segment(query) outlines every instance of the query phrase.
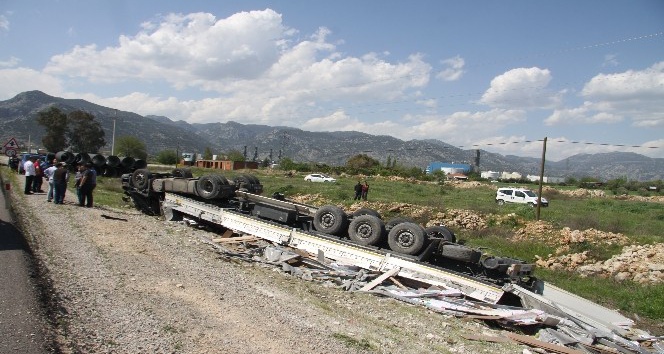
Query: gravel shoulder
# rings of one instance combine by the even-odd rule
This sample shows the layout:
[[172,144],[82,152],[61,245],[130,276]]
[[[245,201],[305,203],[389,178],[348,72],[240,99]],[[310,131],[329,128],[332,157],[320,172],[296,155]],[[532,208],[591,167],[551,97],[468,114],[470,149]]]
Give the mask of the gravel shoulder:
[[82,208],[72,203],[75,194],[69,190],[64,206],[47,203],[45,194],[20,195],[23,176],[16,176],[20,185],[13,188],[12,199],[13,209],[46,277],[51,305],[49,309],[54,325],[51,332],[61,353],[292,353],[521,353],[524,347],[515,344],[472,341],[461,338],[462,334],[505,336],[501,330],[489,328],[482,322],[453,318],[393,300],[360,293],[352,293],[291,277],[261,264],[230,261],[219,255],[202,237],[213,238],[219,235],[145,215],[131,208],[112,209],[101,206]]

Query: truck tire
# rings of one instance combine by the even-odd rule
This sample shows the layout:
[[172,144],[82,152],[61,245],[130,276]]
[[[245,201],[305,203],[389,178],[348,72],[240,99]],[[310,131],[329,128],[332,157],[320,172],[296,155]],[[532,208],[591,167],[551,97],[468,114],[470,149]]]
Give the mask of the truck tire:
[[151,176],[149,170],[145,169],[138,169],[133,172],[131,176],[132,183],[135,188],[142,190],[146,190],[149,186],[149,181]]
[[425,232],[429,239],[434,238],[440,238],[448,242],[452,242],[452,243],[456,242],[456,238],[453,232],[447,228],[443,226],[433,226],[425,228]]
[[219,184],[224,185],[228,185],[230,184],[227,178],[222,175],[216,174],[212,175],[212,176]]
[[372,215],[364,214],[366,215],[360,215],[354,218],[350,223],[349,229],[348,231],[350,239],[356,243],[362,245],[376,245],[381,242],[385,234],[385,226],[381,219]]
[[353,218],[363,215],[371,215],[377,217],[378,219],[382,219],[380,213],[372,209],[368,208],[362,208],[358,209],[352,213],[352,217],[355,217]]
[[420,253],[425,246],[426,240],[426,236],[422,227],[418,224],[407,222],[400,223],[391,229],[388,235],[388,244],[391,250],[400,253],[410,255],[416,255]]
[[193,173],[192,175],[191,169],[187,168],[177,168],[173,169],[172,173],[174,177],[183,178],[193,178]]
[[234,180],[234,183],[238,189],[243,190],[249,190],[248,186],[254,183],[250,175],[245,174],[241,174],[241,175],[236,176]]
[[460,261],[471,263],[478,263],[480,259],[482,254],[481,252],[466,246],[455,244],[442,244],[442,250],[441,255],[444,257]]
[[399,217],[389,220],[385,225],[386,229],[388,232],[395,226],[401,223],[405,223],[406,222],[411,223],[415,223],[415,221],[409,218]]
[[221,183],[219,178],[215,175],[207,175],[199,178],[196,186],[196,190],[199,196],[205,199],[213,199],[217,197],[221,189]]
[[503,204],[504,206],[505,202],[503,199],[500,199],[496,200],[497,204],[502,206]]
[[249,174],[244,175],[249,179],[251,184],[260,184],[260,183],[259,179],[256,176]]
[[318,209],[315,214],[313,222],[314,226],[317,231],[333,235],[340,236],[347,229],[348,221],[348,217],[342,209],[336,206],[330,205],[325,205]]

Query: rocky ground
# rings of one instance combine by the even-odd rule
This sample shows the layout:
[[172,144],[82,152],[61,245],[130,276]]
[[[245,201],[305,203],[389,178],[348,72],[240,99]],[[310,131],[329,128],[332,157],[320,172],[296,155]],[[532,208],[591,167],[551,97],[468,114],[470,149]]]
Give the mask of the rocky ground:
[[511,343],[495,343],[463,339],[463,335],[504,336],[504,332],[476,320],[460,319],[432,312],[423,308],[363,293],[352,293],[291,277],[259,263],[230,260],[220,255],[207,241],[217,234],[141,214],[132,208],[110,209],[103,206],[84,208],[73,205],[73,195],[70,191],[63,206],[47,203],[45,194],[23,195],[20,181],[14,186],[11,202],[25,235],[29,239],[44,275],[43,290],[51,301],[48,307],[53,329],[50,333],[57,347],[63,353],[428,353],[523,353],[526,347]]

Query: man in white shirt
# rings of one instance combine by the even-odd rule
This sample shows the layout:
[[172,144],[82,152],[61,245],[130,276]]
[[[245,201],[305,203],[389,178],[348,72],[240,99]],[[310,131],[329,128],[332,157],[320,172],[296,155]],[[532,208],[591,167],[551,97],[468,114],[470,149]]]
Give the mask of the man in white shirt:
[[47,196],[47,202],[51,202],[53,198],[54,191],[53,178],[53,174],[57,168],[56,165],[57,160],[53,160],[49,167],[44,170],[44,176],[47,178],[49,187],[48,189]]
[[32,189],[34,179],[36,174],[36,170],[34,165],[35,157],[30,157],[24,164],[23,168],[25,172],[25,187],[24,194],[33,194]]

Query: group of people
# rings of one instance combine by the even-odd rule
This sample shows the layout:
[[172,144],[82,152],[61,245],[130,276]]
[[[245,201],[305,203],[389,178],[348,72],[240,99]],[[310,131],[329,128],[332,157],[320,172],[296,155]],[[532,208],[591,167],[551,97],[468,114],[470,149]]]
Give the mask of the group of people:
[[[23,168],[25,172],[25,185],[24,194],[28,195],[36,193],[45,193],[41,188],[45,178],[48,182],[47,202],[52,202],[55,204],[63,204],[69,181],[70,178],[66,163],[54,160],[50,163],[42,163],[41,159],[35,157],[31,157],[24,163]],[[96,180],[97,174],[91,163],[78,165],[74,179],[77,193],[77,205],[89,207],[93,207],[93,191],[96,186]]]
[[354,200],[367,200],[367,195],[369,190],[369,186],[367,182],[365,181],[363,185],[359,180],[358,182],[354,188],[355,193]]

